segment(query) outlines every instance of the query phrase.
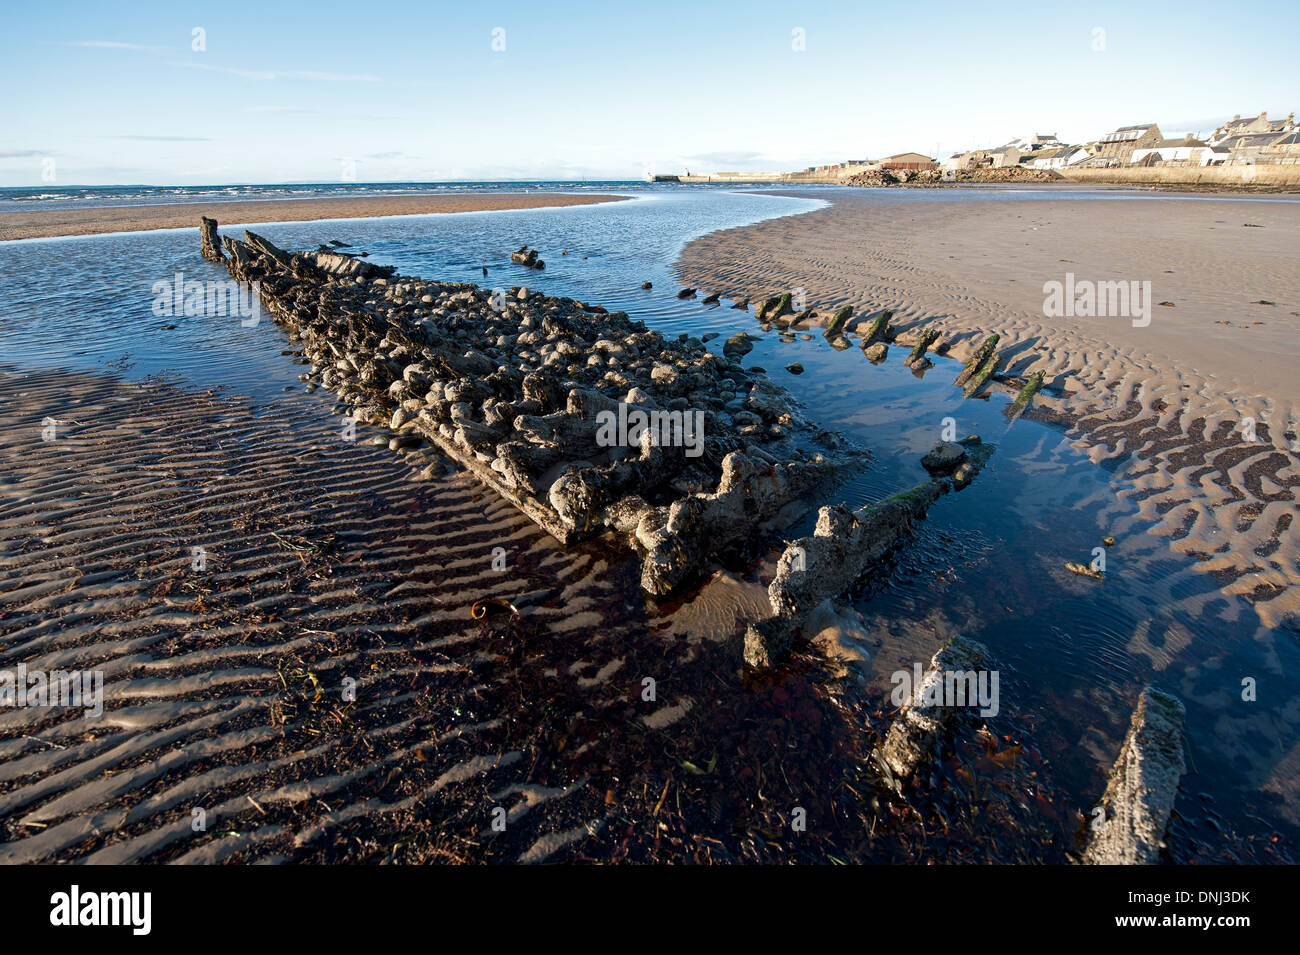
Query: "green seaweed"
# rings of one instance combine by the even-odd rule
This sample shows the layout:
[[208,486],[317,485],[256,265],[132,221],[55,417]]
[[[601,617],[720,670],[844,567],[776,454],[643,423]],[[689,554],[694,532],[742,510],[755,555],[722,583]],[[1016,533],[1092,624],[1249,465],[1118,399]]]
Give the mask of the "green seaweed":
[[890,318],[892,318],[892,312],[887,310],[874,319],[868,329],[862,343],[864,348],[876,340],[885,337],[888,331]]
[[939,336],[939,331],[934,328],[926,328],[921,333],[917,342],[906,361],[909,366],[920,361]]
[[966,384],[964,388],[964,397],[969,398],[978,393],[990,377],[1001,367],[1003,360],[1002,354],[995,352],[987,358]]
[[853,313],[853,306],[847,305],[837,310],[825,333],[826,337],[831,337],[841,334],[844,326],[851,317]]
[[954,381],[954,385],[962,386],[974,375],[977,370],[991,355],[1000,338],[999,333],[992,333],[983,340]]
[[1006,410],[1006,414],[1014,421],[1027,409],[1033,396],[1041,387],[1044,377],[1044,371],[1037,371],[1030,376],[1014,401]]
[[792,314],[793,310],[792,305],[792,295],[788,292],[780,296],[774,309],[767,317],[773,319],[780,317],[787,314]]

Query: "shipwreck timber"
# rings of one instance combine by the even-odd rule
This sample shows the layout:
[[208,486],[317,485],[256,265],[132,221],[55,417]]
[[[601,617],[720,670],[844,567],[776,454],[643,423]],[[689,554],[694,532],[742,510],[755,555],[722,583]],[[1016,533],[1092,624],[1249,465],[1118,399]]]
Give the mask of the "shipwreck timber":
[[204,259],[211,262],[222,263],[224,259],[220,246],[216,220],[206,217],[200,217],[201,253]]
[[[988,649],[981,643],[956,634],[932,659],[921,680],[900,710],[875,757],[897,781],[911,775],[920,764],[932,758],[938,747],[944,732],[959,717],[970,712],[970,707],[975,701],[975,693],[957,695],[943,692],[945,688],[974,686],[976,673],[989,667],[991,658]],[[967,676],[972,680],[965,686],[960,681]]]
[[535,249],[530,249],[526,244],[512,253],[510,257],[512,262],[522,265],[526,267],[541,270],[545,269],[545,263],[538,257],[540,253]]
[[[312,365],[311,378],[339,395],[356,420],[397,430],[400,444],[427,440],[565,545],[611,531],[643,558],[642,589],[663,596],[704,569],[712,556],[729,547],[747,544],[794,516],[801,500],[826,488],[866,454],[804,420],[786,390],[693,339],[671,341],[625,314],[520,288],[499,296],[471,284],[432,282],[402,275],[339,251],[287,252],[252,232],[242,240],[225,237],[222,263],[239,282],[258,283],[262,305],[295,338]],[[204,248],[215,247],[216,223],[203,222]]]
[[1107,787],[1091,821],[1089,842],[1083,856],[1084,864],[1148,865],[1158,863],[1181,779],[1185,771],[1184,752],[1184,706],[1176,697],[1147,686],[1141,694],[1124,743],[1110,774]]
[[968,485],[997,449],[973,436],[959,445],[940,445],[954,452],[945,456],[945,465],[933,469],[934,479],[875,504],[853,511],[840,505],[822,506],[812,535],[789,542],[778,560],[775,576],[767,588],[772,617],[749,624],[744,639],[745,663],[759,668],[773,666],[788,649],[814,609],[850,589],[858,579],[878,568],[888,555],[912,536],[916,524],[924,519],[930,507],[944,494]]

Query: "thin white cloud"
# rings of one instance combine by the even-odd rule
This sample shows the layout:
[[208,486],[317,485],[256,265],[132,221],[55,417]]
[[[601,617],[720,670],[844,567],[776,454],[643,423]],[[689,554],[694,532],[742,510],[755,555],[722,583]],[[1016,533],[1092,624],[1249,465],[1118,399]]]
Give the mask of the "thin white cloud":
[[359,75],[309,71],[285,71],[276,75],[287,78],[328,81],[376,83],[380,82],[380,78],[373,75],[363,74]]
[[86,48],[118,49],[131,50],[140,52],[161,53],[174,52],[174,48],[164,46],[139,44],[114,41],[98,41],[70,41],[61,43],[58,45]]
[[[380,82],[380,77],[368,74],[344,74],[320,71],[294,70],[250,70],[214,65],[191,60],[178,60],[172,59],[166,65],[224,73],[250,79],[269,81],[284,79],[329,82],[358,82],[371,83]],[[102,40],[61,42],[57,45],[85,48],[118,49],[161,55],[175,56],[179,50],[173,47]]]
[[213,141],[210,137],[197,137],[166,135],[116,135],[108,138],[137,141],[166,142],[209,142]]
[[290,70],[248,70],[189,61],[170,61],[167,65],[223,73],[256,80],[271,81],[283,79],[334,82],[359,82],[370,83],[381,82],[379,77],[366,74],[342,74],[326,72]]
[[319,114],[319,110],[285,106],[264,105],[245,108],[240,112],[249,113],[297,114]]

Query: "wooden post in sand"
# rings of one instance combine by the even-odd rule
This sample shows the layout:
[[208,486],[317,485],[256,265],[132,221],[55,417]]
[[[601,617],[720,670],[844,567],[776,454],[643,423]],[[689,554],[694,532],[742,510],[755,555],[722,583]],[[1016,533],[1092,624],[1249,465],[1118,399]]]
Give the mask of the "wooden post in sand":
[[1001,353],[994,352],[978,368],[966,383],[964,389],[964,397],[969,398],[978,393],[990,377],[1001,367],[1003,360]]
[[830,338],[840,335],[846,323],[851,317],[853,313],[853,305],[847,305],[837,310],[830,324],[827,328],[825,333],[825,337]]
[[774,308],[767,313],[766,317],[769,321],[773,321],[785,315],[793,313],[792,302],[792,295],[789,293],[783,293],[777,300]]
[[966,363],[964,368],[954,381],[954,385],[963,386],[974,375],[981,365],[989,358],[997,344],[1000,336],[996,333],[992,333],[984,339],[977,349]]
[[926,328],[921,332],[917,342],[905,363],[910,367],[916,367],[922,363],[928,350],[939,337],[939,331],[934,328]]
[[1181,700],[1148,686],[1142,692],[1121,751],[1111,771],[1106,790],[1093,815],[1090,840],[1081,859],[1085,864],[1146,865],[1157,864],[1185,766],[1183,753],[1185,710]]
[[217,231],[218,224],[215,219],[201,216],[200,221],[201,245],[201,253],[204,259],[211,262],[224,263],[224,256],[222,252]]
[[864,349],[869,345],[878,339],[885,337],[888,331],[889,320],[892,318],[892,311],[886,310],[875,318],[869,327],[861,344]]
[[1012,404],[1007,408],[1005,413],[1012,422],[1018,419],[1028,407],[1033,396],[1040,388],[1044,379],[1044,372],[1040,370],[1032,374]]

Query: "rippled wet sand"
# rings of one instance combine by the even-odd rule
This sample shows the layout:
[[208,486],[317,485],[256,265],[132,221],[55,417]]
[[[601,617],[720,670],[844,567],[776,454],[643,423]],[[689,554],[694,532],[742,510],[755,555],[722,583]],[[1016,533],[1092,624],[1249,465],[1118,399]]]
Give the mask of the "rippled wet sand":
[[[911,485],[945,415],[999,447],[973,487],[939,501],[916,543],[853,597],[876,640],[871,691],[858,702],[832,691],[806,656],[764,683],[741,677],[735,611],[761,591],[768,563],[736,566],[674,604],[647,606],[635,589],[635,568],[597,546],[564,551],[504,504],[457,476],[412,482],[419,465],[363,443],[342,443],[331,397],[303,389],[284,336],[268,322],[247,330],[231,319],[164,320],[149,313],[151,277],[203,269],[195,237],[138,236],[0,247],[0,267],[20,267],[29,280],[5,302],[5,333],[23,362],[0,377],[3,473],[0,526],[0,662],[105,667],[109,717],[90,731],[66,714],[0,713],[0,812],[9,833],[1,851],[9,859],[725,860],[1062,861],[1104,781],[1140,686],[1155,681],[1187,700],[1192,757],[1170,843],[1175,860],[1285,859],[1291,851],[1294,726],[1285,674],[1296,648],[1258,625],[1147,527],[1122,480],[1082,458],[1063,429],[1025,418],[1007,430],[1000,395],[961,403],[946,359],[918,379],[897,359],[874,368],[856,348],[835,352],[813,329],[765,336],[747,358],[797,394],[813,418],[863,439],[876,459],[839,497],[857,507]],[[758,215],[770,198],[713,196],[706,202],[660,200],[536,213],[266,227],[268,236],[291,247],[338,237],[405,271],[441,279],[528,285],[625,310],[666,331],[760,332],[748,313],[676,299],[669,267],[692,230]],[[1003,711],[914,781],[907,805],[881,795],[865,756],[888,723],[889,673],[928,656],[957,630],[989,644],[1003,669]],[[1119,538],[1104,587],[1062,571],[1064,560],[1085,559],[1105,532]],[[1274,692],[1244,714],[1223,684],[1238,672],[1260,672]],[[541,248],[549,268],[538,276],[501,260],[524,239]],[[522,615],[473,620],[474,601],[503,595]],[[71,419],[64,443],[36,443],[45,416]],[[189,572],[194,539],[214,542],[212,570]],[[199,835],[190,825],[196,802],[220,820]],[[788,823],[794,806],[808,810],[808,832],[795,836]],[[356,673],[359,702],[343,706],[338,687]],[[97,273],[107,250],[123,268],[116,278]],[[490,564],[496,546],[510,554],[504,575]],[[510,819],[505,834],[490,829],[496,806]],[[645,677],[656,679],[656,699],[643,699]]]

